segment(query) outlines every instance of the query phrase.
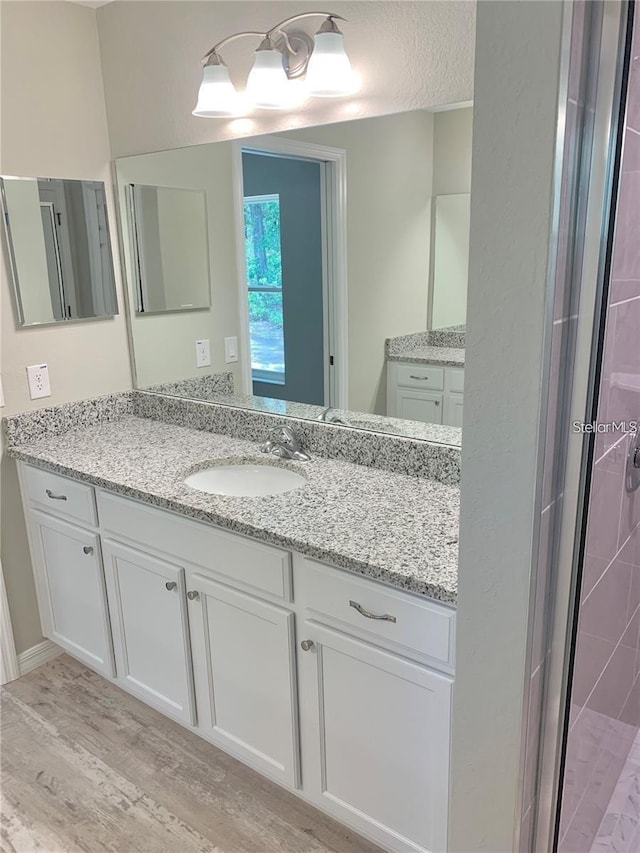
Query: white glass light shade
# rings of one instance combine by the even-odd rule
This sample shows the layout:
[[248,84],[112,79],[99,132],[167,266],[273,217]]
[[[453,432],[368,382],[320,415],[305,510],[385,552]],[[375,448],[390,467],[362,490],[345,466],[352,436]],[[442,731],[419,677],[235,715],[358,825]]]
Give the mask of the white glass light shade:
[[321,97],[338,97],[354,93],[358,87],[358,81],[344,48],[344,42],[343,35],[338,32],[320,32],[314,36],[315,46],[308,65],[306,76],[307,90],[310,95]]
[[247,95],[250,101],[257,107],[267,109],[278,109],[289,108],[298,104],[302,100],[300,87],[292,86],[288,79],[282,63],[282,56],[277,50],[258,50],[255,55],[254,63],[247,80]]
[[240,112],[240,101],[236,90],[230,78],[228,68],[222,64],[205,66],[203,70],[203,80],[199,90],[197,103],[192,115],[203,117],[220,117],[236,115]]

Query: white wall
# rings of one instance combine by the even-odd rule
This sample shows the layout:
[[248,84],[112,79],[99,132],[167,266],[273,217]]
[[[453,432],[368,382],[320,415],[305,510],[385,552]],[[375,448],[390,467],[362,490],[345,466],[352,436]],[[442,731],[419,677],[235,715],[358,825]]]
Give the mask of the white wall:
[[306,129],[288,133],[287,137],[347,150],[347,204],[349,395],[348,408],[355,411],[386,413],[386,367],[384,357],[384,339],[426,329],[430,254],[433,141],[433,114],[421,110],[404,114]]
[[[108,199],[111,203],[110,174],[110,154],[100,68],[95,11],[67,2],[8,2],[0,3],[2,133],[1,137],[0,168],[2,174],[106,180]],[[124,313],[113,319],[26,329],[18,329],[4,251],[0,268],[2,350],[1,367],[6,403],[2,415],[29,409],[122,390],[132,387]],[[2,520],[2,561],[18,651],[22,651],[40,641],[40,630],[14,462],[5,458],[2,464],[1,502]],[[29,400],[25,369],[26,365],[48,362],[53,395],[46,401]],[[109,211],[112,236],[115,246],[115,212],[110,202]],[[116,267],[119,305],[123,312],[121,281]]]
[[537,470],[543,345],[549,323],[545,309],[553,200],[552,189],[561,49],[562,2],[482,0],[478,8],[476,55],[470,262],[463,435],[456,683],[454,692],[450,832],[450,853],[509,853],[513,852],[520,758],[530,580],[533,558],[536,497],[542,474]]
[[[191,115],[201,77],[200,58],[218,39],[242,30],[267,28],[289,15],[319,8],[310,0],[293,3],[287,0],[233,0],[229,2],[122,2],[110,3],[97,10],[111,145],[114,157],[280,130],[472,100],[475,4],[464,0],[443,2],[392,0],[335,0],[329,9],[349,19],[343,26],[346,46],[355,69],[362,74],[363,86],[357,97],[341,100],[315,98],[299,112],[259,111],[248,120],[201,119]],[[222,53],[238,84],[244,85],[256,44],[248,38],[228,46]],[[321,18],[299,23],[311,34],[318,29]]]
[[[122,210],[126,210],[125,185],[130,182],[144,184],[199,189],[206,192],[209,241],[211,292],[211,308],[207,310],[175,312],[157,315],[135,315],[135,299],[131,322],[136,368],[137,383],[140,387],[223,371],[234,372],[235,388],[241,390],[242,362],[224,364],[224,337],[239,335],[239,306],[232,168],[232,144],[221,143],[180,149],[118,160],[117,167],[119,195]],[[212,364],[210,368],[198,369],[195,364],[195,341],[202,338],[210,339]],[[125,239],[125,260],[131,263],[130,246]],[[132,281],[131,270],[128,277]]]
[[473,111],[471,107],[436,112],[434,116],[434,166],[433,195],[471,193],[471,183]]

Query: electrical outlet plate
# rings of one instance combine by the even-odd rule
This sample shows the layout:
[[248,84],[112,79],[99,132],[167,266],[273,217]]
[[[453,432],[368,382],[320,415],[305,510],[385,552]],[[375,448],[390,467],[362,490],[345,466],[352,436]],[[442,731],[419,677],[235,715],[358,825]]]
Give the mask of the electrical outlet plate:
[[238,362],[238,341],[237,337],[228,337],[224,339],[225,351],[225,363]]
[[29,390],[31,399],[37,399],[51,396],[50,384],[48,368],[47,364],[27,366],[27,371]]
[[210,347],[210,343],[209,339],[196,340],[196,366],[199,368],[206,367],[211,365]]

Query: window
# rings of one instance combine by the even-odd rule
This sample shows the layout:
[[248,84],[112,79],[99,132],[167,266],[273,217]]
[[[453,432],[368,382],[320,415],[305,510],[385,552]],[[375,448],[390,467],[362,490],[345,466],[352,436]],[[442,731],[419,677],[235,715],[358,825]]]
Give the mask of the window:
[[253,380],[284,384],[285,374],[282,281],[282,268],[279,195],[244,197],[245,244],[249,313],[250,341]]

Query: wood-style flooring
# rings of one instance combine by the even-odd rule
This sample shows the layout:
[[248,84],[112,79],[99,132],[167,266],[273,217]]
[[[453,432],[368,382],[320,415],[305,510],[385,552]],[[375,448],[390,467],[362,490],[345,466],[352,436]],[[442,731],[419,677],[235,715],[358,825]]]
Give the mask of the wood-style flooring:
[[379,849],[126,693],[65,655],[1,689],[2,850],[8,853],[74,853],[78,851],[122,853],[371,853]]

